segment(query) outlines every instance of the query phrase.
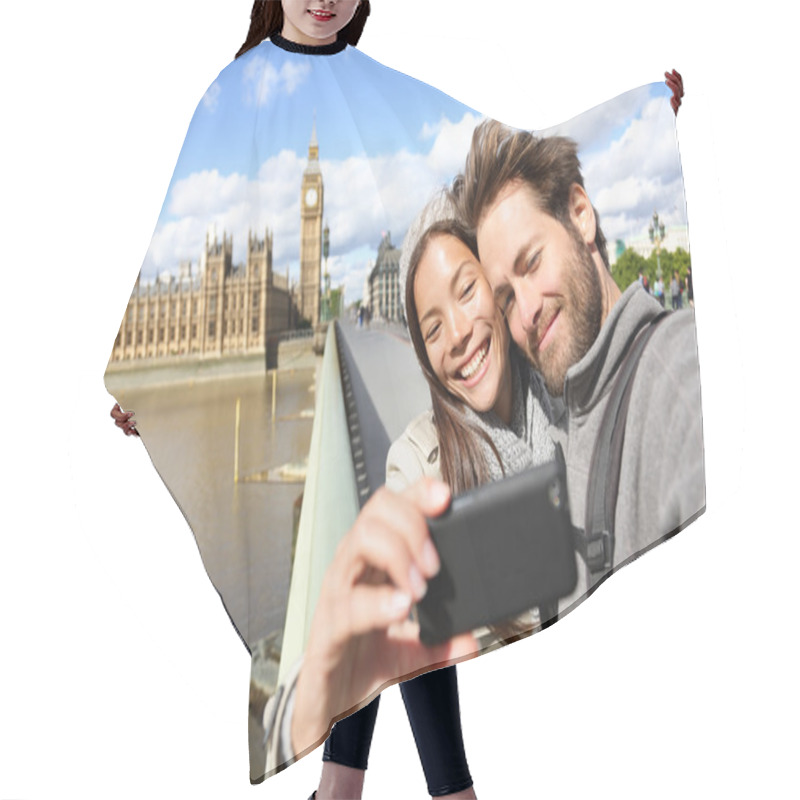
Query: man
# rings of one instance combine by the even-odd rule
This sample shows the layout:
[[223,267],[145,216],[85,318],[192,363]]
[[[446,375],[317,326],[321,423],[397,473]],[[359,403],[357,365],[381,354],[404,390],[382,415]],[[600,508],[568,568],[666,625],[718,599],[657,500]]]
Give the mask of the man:
[[[492,120],[476,128],[464,176],[463,211],[476,231],[480,258],[499,305],[505,315],[514,342],[541,373],[551,394],[565,400],[568,430],[551,430],[565,451],[572,522],[584,530],[591,459],[609,397],[624,358],[640,328],[662,312],[661,304],[644,292],[637,281],[622,294],[610,274],[605,240],[596,213],[585,191],[575,143],[563,137],[536,138],[530,133],[511,130]],[[696,336],[693,312],[670,313],[654,330],[635,373],[625,431],[614,525],[614,555],[600,572],[585,570],[574,595],[561,605],[561,612],[578,602],[609,573],[689,523],[705,510],[704,460]]]

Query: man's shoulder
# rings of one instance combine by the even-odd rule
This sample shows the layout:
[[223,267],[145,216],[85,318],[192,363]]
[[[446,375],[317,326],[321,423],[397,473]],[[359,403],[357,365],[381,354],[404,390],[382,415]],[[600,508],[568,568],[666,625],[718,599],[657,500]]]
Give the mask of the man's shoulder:
[[642,359],[644,370],[655,367],[661,369],[663,378],[680,384],[686,379],[696,379],[698,359],[696,330],[694,310],[686,309],[667,313],[657,326],[643,354]]
[[623,559],[651,544],[658,538],[676,530],[695,517],[705,506],[704,454],[700,382],[695,321],[693,310],[683,310],[668,313],[659,323],[645,349],[635,375],[625,429],[625,441],[617,509],[617,518]]

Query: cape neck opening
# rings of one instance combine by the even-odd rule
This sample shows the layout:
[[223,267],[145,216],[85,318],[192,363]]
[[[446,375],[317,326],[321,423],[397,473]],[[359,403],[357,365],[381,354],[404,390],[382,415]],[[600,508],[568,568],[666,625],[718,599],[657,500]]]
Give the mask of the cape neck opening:
[[270,41],[276,46],[288,52],[315,55],[331,55],[339,53],[346,49],[348,43],[344,40],[338,40],[330,44],[322,45],[305,45],[293,42],[287,39],[278,33],[271,36]]

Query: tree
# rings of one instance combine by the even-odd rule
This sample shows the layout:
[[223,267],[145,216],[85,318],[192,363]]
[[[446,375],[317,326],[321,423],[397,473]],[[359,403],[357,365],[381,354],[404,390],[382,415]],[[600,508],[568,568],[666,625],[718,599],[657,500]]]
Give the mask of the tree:
[[681,248],[677,248],[673,255],[674,265],[673,269],[677,269],[681,279],[685,280],[688,268],[691,266],[690,254]]
[[648,261],[631,248],[627,248],[617,260],[612,269],[612,276],[620,290],[624,292],[630,285],[638,280],[639,273],[641,272],[649,275]]

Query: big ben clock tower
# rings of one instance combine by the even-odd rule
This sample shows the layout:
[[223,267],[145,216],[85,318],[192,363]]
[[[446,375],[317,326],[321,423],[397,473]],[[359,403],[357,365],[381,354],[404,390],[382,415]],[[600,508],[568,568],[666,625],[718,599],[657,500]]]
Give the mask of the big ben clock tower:
[[300,254],[300,315],[315,325],[319,320],[320,286],[321,276],[321,251],[323,204],[323,183],[319,160],[319,150],[316,133],[316,123],[314,122],[308,153],[308,163],[303,175],[301,189],[301,231]]

